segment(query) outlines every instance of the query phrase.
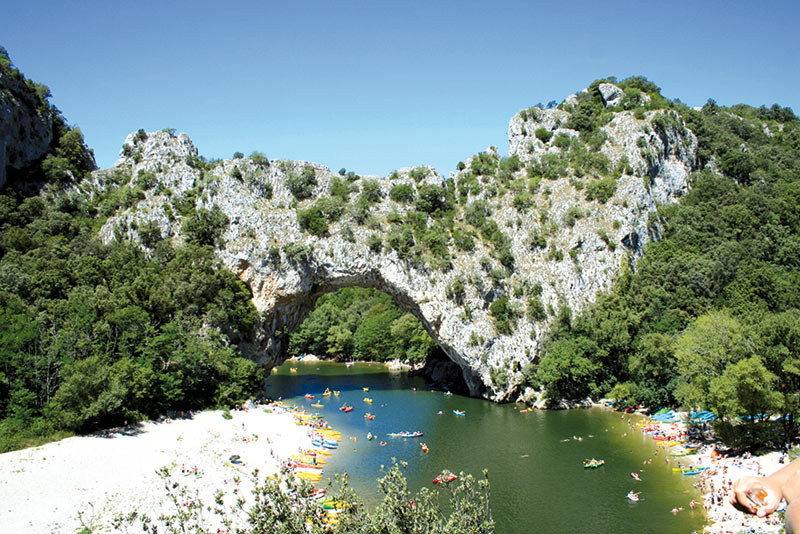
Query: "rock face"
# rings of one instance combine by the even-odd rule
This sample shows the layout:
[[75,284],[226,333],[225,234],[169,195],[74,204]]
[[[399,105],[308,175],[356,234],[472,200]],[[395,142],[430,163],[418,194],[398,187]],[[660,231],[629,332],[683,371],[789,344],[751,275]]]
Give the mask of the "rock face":
[[51,109],[41,107],[39,100],[23,80],[8,75],[0,71],[0,189],[5,185],[8,167],[22,169],[41,157],[47,152],[53,137],[53,123]]
[[[597,293],[609,290],[621,266],[634,266],[645,244],[656,237],[658,228],[647,221],[658,205],[674,202],[687,190],[689,173],[694,169],[697,144],[694,135],[670,112],[650,111],[640,120],[631,112],[618,112],[601,130],[606,139],[597,151],[586,152],[593,163],[585,168],[568,157],[568,144],[577,155],[583,154],[578,132],[564,127],[570,116],[569,110],[533,108],[511,118],[508,133],[511,157],[504,164],[493,150],[468,159],[462,169],[447,180],[428,169],[401,169],[387,177],[335,177],[327,168],[315,163],[236,159],[203,166],[191,161],[198,153],[187,136],[159,132],[129,136],[122,156],[113,168],[93,173],[97,186],[154,177],[144,188],[144,201],[108,220],[102,231],[103,239],[140,239],[138,232],[145,223],[157,225],[165,238],[180,241],[183,218],[176,206],[192,198],[197,209],[219,208],[230,220],[217,256],[250,288],[256,308],[263,314],[257,336],[239,345],[244,354],[268,366],[284,361],[290,332],[301,323],[321,294],[348,286],[374,287],[391,295],[401,307],[415,315],[448,357],[459,366],[471,394],[499,401],[519,398],[523,367],[536,359],[556,311],[566,305],[576,313],[595,300]],[[472,237],[474,249],[448,242],[449,267],[404,254],[388,237],[414,206],[390,199],[388,192],[401,183],[418,192],[427,187],[450,191],[458,206],[452,225]],[[328,226],[328,235],[313,236],[299,227],[297,213],[327,194],[336,178],[350,185],[349,210]],[[502,265],[496,250],[466,213],[482,204],[513,255],[513,264]],[[503,298],[513,315],[508,333],[500,334],[490,305]],[[288,185],[300,175],[314,176],[309,198],[297,202]],[[358,191],[377,184],[381,198],[367,204],[357,202]],[[551,135],[533,135],[542,128]]]

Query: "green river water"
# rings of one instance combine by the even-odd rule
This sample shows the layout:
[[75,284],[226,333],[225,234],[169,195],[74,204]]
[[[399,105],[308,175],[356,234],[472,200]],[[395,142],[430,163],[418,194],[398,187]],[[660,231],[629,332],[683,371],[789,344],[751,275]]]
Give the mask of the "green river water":
[[[491,504],[498,534],[548,533],[688,533],[702,530],[704,516],[701,507],[691,512],[689,500],[701,498],[692,485],[695,480],[671,469],[665,462],[665,451],[621,419],[619,413],[601,408],[520,413],[521,405],[499,405],[490,402],[426,389],[424,379],[390,371],[382,364],[357,363],[349,367],[337,362],[289,362],[276,369],[267,381],[267,395],[320,414],[344,436],[339,448],[329,459],[324,475],[347,472],[350,484],[369,505],[382,499],[376,482],[382,465],[389,465],[392,458],[408,462],[406,473],[411,490],[433,486],[432,479],[444,469],[480,476],[483,469],[488,469],[491,488]],[[387,432],[424,431],[424,437],[410,439],[386,437]],[[596,469],[584,469],[583,460],[592,457],[605,460],[605,465]],[[630,489],[641,493],[641,501],[634,503],[625,498]],[[321,397],[325,388],[341,391],[340,397]],[[353,411],[345,414],[337,408],[343,403],[355,406]],[[367,441],[367,432],[379,435],[379,440]],[[419,443],[424,441],[431,450],[423,454]],[[642,481],[635,481],[629,473],[639,471]],[[466,411],[466,417],[455,416],[453,409]],[[363,417],[367,411],[376,415],[371,422]],[[312,402],[323,402],[324,408],[311,408]],[[677,514],[670,513],[675,506],[686,508]],[[313,401],[303,398],[306,392],[316,396]],[[364,403],[364,396],[374,399],[372,404]]]

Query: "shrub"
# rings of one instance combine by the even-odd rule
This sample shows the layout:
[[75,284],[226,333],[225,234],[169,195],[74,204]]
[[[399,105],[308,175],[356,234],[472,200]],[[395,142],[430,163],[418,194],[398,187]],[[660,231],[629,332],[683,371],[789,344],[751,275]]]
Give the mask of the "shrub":
[[390,230],[386,237],[386,243],[389,248],[395,250],[400,258],[407,258],[411,250],[415,243],[412,230],[409,226],[404,226],[399,228],[394,228]]
[[466,207],[464,214],[465,220],[470,224],[476,227],[482,226],[485,219],[490,213],[489,203],[483,199],[479,199],[474,201]]
[[503,335],[510,335],[516,324],[515,317],[508,296],[503,296],[491,303],[489,307],[489,311],[494,323],[495,328],[498,334]]
[[409,184],[397,184],[390,189],[389,196],[393,201],[401,203],[409,203],[413,202],[414,198],[414,188]]
[[189,241],[196,244],[214,246],[218,245],[221,237],[228,225],[230,219],[216,206],[210,210],[204,208],[200,208],[186,219],[182,226],[182,231],[187,237]]
[[547,244],[545,237],[539,228],[535,228],[530,231],[528,238],[530,247],[533,251],[540,248],[546,248]]
[[514,208],[521,212],[523,212],[529,208],[532,204],[533,198],[531,194],[527,191],[523,191],[515,195],[513,200],[513,204]]
[[444,190],[441,186],[430,184],[422,184],[418,190],[418,197],[415,203],[416,209],[424,213],[432,214],[437,211],[445,211],[448,207],[445,199]]
[[471,233],[461,228],[454,228],[452,231],[453,242],[457,249],[466,252],[470,252],[474,250],[475,246],[475,242]]
[[328,224],[326,219],[318,205],[315,205],[306,210],[297,210],[297,220],[300,228],[308,232],[313,235],[323,237],[328,235]]
[[617,183],[613,178],[605,178],[600,180],[594,181],[587,184],[584,196],[587,201],[597,200],[601,203],[604,204],[616,193]]
[[527,304],[527,316],[530,321],[535,322],[543,320],[547,317],[546,311],[540,296],[536,295],[529,298]]
[[244,158],[244,154],[241,152],[238,151],[233,154],[233,159],[242,159]]
[[[269,166],[270,162],[266,155],[257,151],[253,151],[250,156],[250,159],[257,165]],[[236,155],[241,153],[234,154],[234,158],[236,158]]]
[[287,260],[292,263],[306,262],[310,257],[312,249],[301,244],[290,244],[288,243],[284,245],[283,250]]
[[425,167],[419,166],[412,169],[409,173],[409,177],[411,177],[414,181],[418,183],[429,175],[429,169]]
[[541,128],[536,129],[534,133],[536,137],[544,143],[548,143],[552,137],[553,133],[542,126]]
[[463,277],[457,277],[451,284],[447,286],[446,291],[446,296],[460,304],[463,300],[465,293],[465,285]]
[[568,227],[572,228],[577,220],[583,218],[584,214],[582,210],[575,206],[571,206],[567,211],[564,216],[563,223]]
[[331,183],[329,190],[329,195],[340,198],[346,202],[349,198],[351,191],[350,186],[342,178],[338,177],[333,177]]
[[313,193],[313,187],[317,185],[316,172],[311,164],[306,164],[300,174],[290,173],[286,178],[288,187],[291,193],[298,201],[306,199],[311,197]]
[[146,247],[151,248],[156,244],[163,239],[160,227],[157,222],[150,220],[139,225],[138,234],[143,245],[148,246]]
[[146,172],[143,170],[139,170],[137,175],[136,186],[144,190],[148,190],[155,186],[158,182],[158,178],[154,174],[150,172]]
[[339,220],[344,211],[344,201],[338,197],[325,197],[319,199],[316,204],[320,211],[327,221],[334,222]]
[[367,179],[362,182],[361,187],[361,192],[359,198],[362,199],[371,204],[379,202],[382,200],[383,196],[379,183],[373,179]]
[[483,175],[488,176],[494,175],[497,164],[497,156],[487,152],[482,152],[473,158],[471,164],[471,170],[475,175],[479,176]]
[[375,253],[380,253],[382,249],[383,245],[381,235],[376,233],[373,233],[368,236],[367,241],[367,245],[370,250]]

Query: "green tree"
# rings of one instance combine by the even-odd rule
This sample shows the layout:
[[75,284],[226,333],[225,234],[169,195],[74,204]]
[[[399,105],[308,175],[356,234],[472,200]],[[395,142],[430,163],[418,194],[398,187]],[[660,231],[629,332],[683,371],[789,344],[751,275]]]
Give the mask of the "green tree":
[[204,208],[200,208],[188,217],[183,224],[182,231],[191,243],[215,247],[221,245],[220,240],[228,225],[230,219],[216,206],[209,210]]
[[700,317],[676,340],[675,353],[679,382],[675,393],[676,397],[684,406],[691,407],[709,406],[711,384],[714,379],[723,375],[728,366],[735,363],[748,355],[749,349],[741,323],[725,311],[714,311]]

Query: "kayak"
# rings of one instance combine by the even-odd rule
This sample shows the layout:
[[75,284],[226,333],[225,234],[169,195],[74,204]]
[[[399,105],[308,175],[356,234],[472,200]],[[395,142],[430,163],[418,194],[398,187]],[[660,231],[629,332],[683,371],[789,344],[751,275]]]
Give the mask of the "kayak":
[[434,483],[448,483],[458,478],[457,475],[456,475],[451,472],[446,474],[437,476],[433,480]]
[[458,416],[465,417],[465,412],[460,410],[453,410],[453,413]]
[[414,432],[408,432],[404,431],[404,432],[391,433],[387,434],[388,436],[395,437],[402,437],[407,438],[418,437],[423,436],[423,432],[416,431]]
[[363,400],[364,402],[371,403],[373,402],[373,399],[365,397]]

